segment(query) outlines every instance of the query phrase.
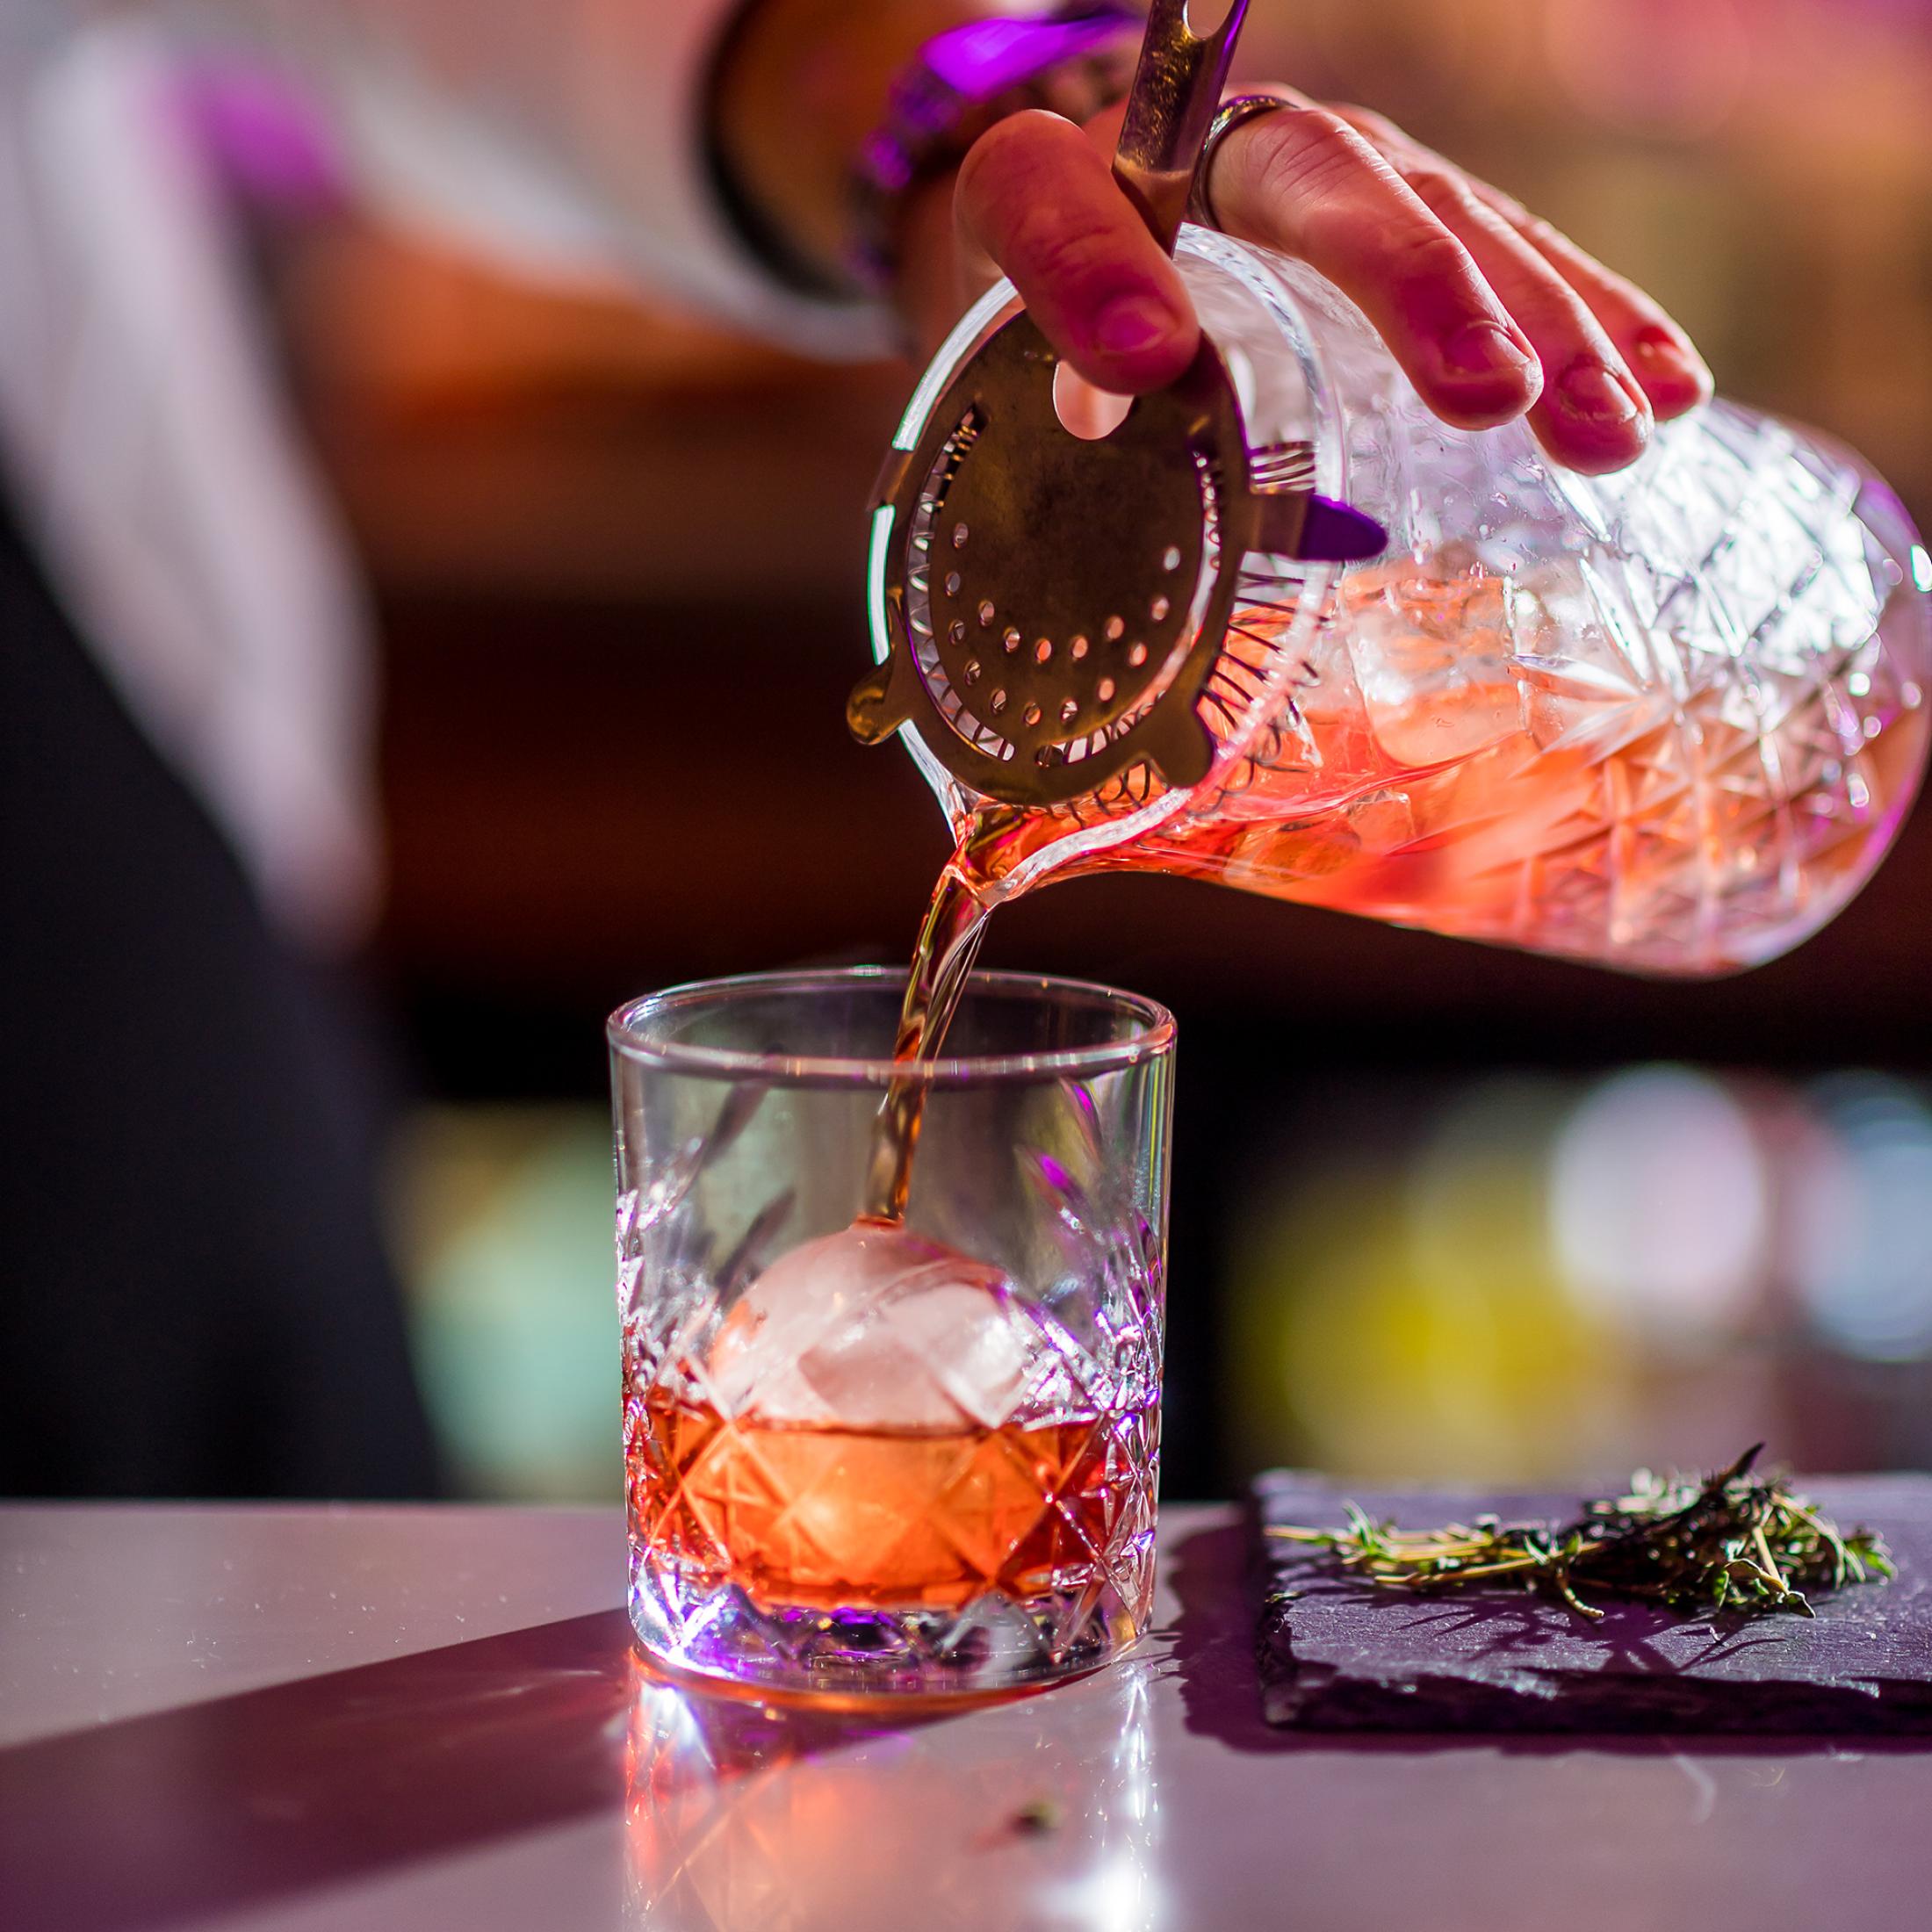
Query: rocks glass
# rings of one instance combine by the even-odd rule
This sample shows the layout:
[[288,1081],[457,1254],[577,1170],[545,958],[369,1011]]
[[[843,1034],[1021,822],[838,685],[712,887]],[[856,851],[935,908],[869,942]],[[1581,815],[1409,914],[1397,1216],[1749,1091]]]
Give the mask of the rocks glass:
[[908,1069],[891,1056],[904,974],[864,969],[753,977],[674,989],[628,1005],[609,1022],[616,1141],[618,1298],[623,1329],[631,1617],[644,1652],[674,1675],[756,1693],[903,1702],[1041,1685],[1108,1662],[1142,1633],[1151,1604],[1174,1022],[1154,1003],[1090,984],[1005,974],[975,975],[940,1058],[918,1071],[925,1101],[905,1224],[854,1222],[883,1097]]

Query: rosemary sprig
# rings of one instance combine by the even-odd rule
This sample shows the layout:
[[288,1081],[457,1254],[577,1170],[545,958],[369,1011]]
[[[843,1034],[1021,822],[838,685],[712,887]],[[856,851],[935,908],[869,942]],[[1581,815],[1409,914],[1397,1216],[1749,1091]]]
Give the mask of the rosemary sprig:
[[1346,1503],[1347,1528],[1337,1530],[1270,1525],[1268,1536],[1331,1552],[1343,1570],[1380,1588],[1425,1592],[1471,1586],[1517,1588],[1552,1596],[1592,1622],[1604,1616],[1589,1596],[1651,1599],[1684,1616],[1717,1612],[1813,1614],[1807,1595],[1892,1576],[1895,1569],[1882,1536],[1861,1527],[1842,1534],[1810,1502],[1791,1492],[1787,1477],[1754,1474],[1760,1443],[1726,1469],[1700,1480],[1637,1471],[1623,1496],[1590,1501],[1582,1517],[1570,1524],[1503,1523],[1492,1514],[1427,1532],[1402,1531]]

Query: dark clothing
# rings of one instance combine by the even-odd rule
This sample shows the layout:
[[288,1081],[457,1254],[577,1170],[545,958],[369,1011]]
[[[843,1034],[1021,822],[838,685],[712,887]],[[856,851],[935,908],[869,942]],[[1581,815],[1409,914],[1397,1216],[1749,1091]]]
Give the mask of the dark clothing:
[[145,739],[68,624],[0,503],[0,1092],[9,1123],[0,1164],[0,1495],[378,1497],[426,1494],[434,1483],[429,1437],[409,1368],[400,1301],[378,1236],[376,1181],[381,1087],[370,1043],[317,971],[272,932],[238,862],[198,803]]

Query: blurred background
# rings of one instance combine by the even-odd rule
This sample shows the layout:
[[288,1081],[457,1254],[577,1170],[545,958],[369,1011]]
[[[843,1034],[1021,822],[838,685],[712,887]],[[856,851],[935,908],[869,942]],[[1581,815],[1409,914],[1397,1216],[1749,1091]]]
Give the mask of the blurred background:
[[[390,1192],[418,1362],[457,1486],[477,1496],[616,1497],[619,1482],[602,1016],[626,995],[690,977],[830,959],[903,959],[944,843],[940,813],[901,753],[863,753],[846,739],[841,701],[865,655],[860,596],[863,503],[908,375],[799,364],[595,289],[543,287],[338,213],[265,235],[263,262],[301,407],[378,591],[384,649],[382,789],[390,869],[378,955],[420,1093],[394,1144]],[[1165,1493],[1228,1494],[1251,1468],[1290,1459],[1352,1474],[1557,1480],[1729,1457],[1754,1438],[1810,1468],[1932,1464],[1932,1107],[1923,1006],[1932,979],[1932,820],[1921,811],[1870,890],[1795,957],[1720,984],[1646,984],[1164,879],[1088,880],[1051,889],[994,922],[988,962],[1109,978],[1164,999],[1181,1020]],[[1825,427],[1863,450],[1932,525],[1932,7],[1887,0],[1303,0],[1255,8],[1244,65],[1381,111],[1512,191],[1657,294],[1689,327],[1731,395]]]

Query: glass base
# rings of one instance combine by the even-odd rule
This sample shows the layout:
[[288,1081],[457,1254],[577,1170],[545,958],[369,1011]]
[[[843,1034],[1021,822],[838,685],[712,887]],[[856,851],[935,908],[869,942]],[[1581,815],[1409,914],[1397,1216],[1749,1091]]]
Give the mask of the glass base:
[[1000,1697],[1084,1676],[1124,1654],[1145,1628],[1151,1596],[1151,1547],[1145,1563],[1129,1563],[1125,1575],[1078,1590],[1054,1591],[1024,1602],[992,1590],[958,1608],[759,1606],[735,1583],[700,1588],[653,1563],[635,1565],[630,1598],[631,1621],[644,1654],[669,1675],[703,1687],[832,1705],[939,1703]]

